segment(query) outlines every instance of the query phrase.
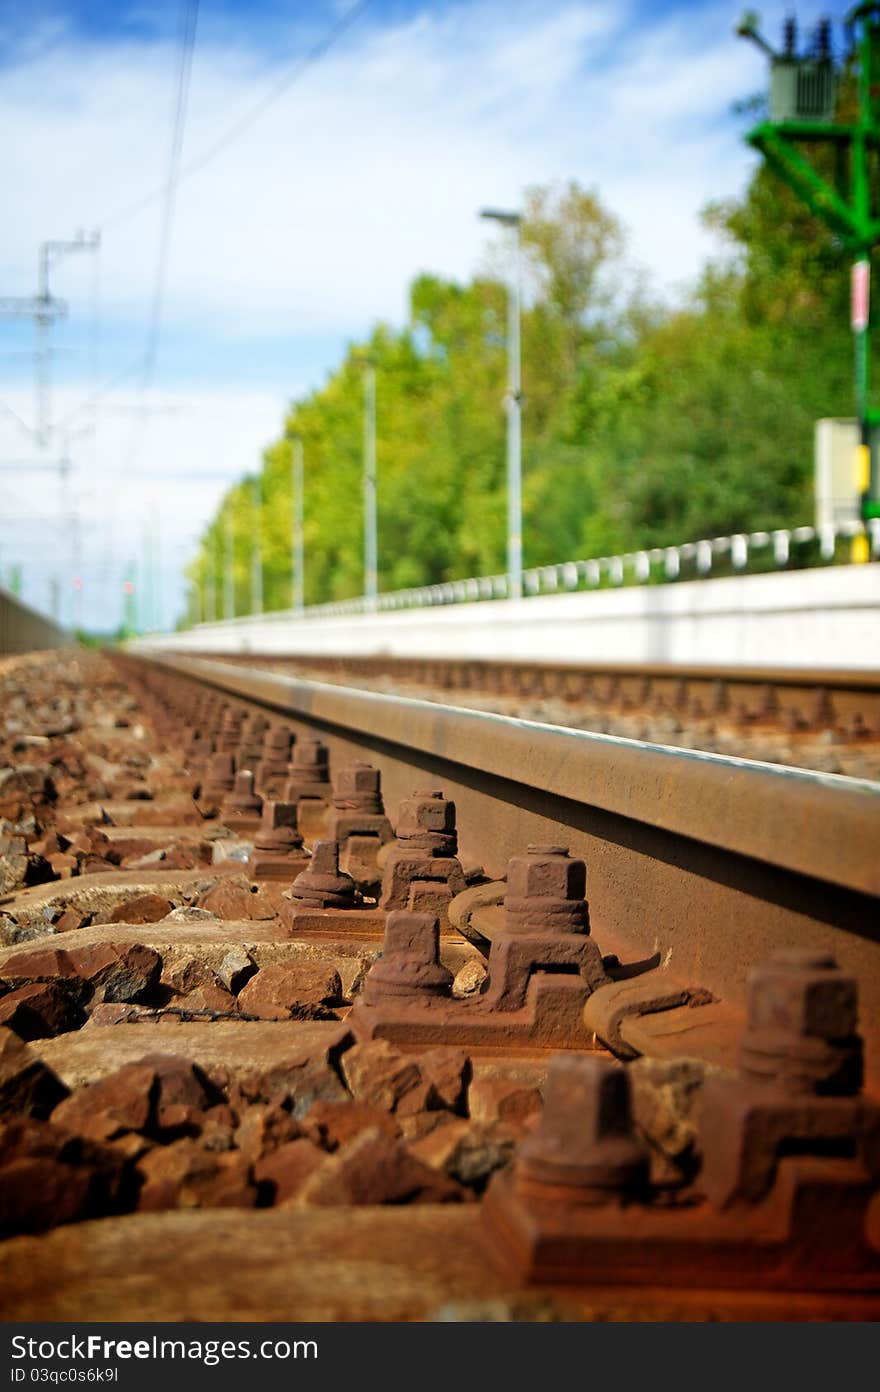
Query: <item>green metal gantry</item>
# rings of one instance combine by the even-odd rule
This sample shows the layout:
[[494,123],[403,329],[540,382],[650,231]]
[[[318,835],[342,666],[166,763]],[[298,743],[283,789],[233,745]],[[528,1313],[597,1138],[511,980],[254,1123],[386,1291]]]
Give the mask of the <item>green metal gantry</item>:
[[[767,163],[833,232],[852,259],[852,324],[854,336],[856,413],[862,430],[856,466],[863,520],[880,516],[880,471],[877,457],[880,410],[870,405],[870,253],[880,242],[880,219],[877,215],[876,179],[871,178],[880,144],[880,3],[861,3],[851,10],[844,23],[855,39],[854,50],[858,70],[857,113],[852,122],[834,120],[836,77],[825,23],[823,44],[818,53],[801,59],[794,50],[794,25],[789,22],[785,52],[778,54],[756,33],[757,17],[748,14],[736,32],[753,40],[772,58],[771,116],[748,133],[745,140],[762,153]],[[831,143],[837,152],[838,179],[831,184],[809,159],[809,147]]]

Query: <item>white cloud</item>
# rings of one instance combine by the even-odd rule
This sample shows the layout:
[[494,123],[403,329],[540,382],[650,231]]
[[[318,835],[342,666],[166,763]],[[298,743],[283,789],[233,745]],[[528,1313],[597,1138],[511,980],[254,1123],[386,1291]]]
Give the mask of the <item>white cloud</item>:
[[[303,331],[357,327],[374,316],[401,313],[408,276],[425,265],[464,276],[473,264],[485,235],[474,214],[494,194],[516,198],[524,184],[544,180],[548,168],[596,185],[633,230],[634,251],[667,282],[687,272],[700,241],[693,198],[714,183],[723,192],[740,177],[748,158],[727,126],[721,137],[711,126],[734,96],[749,89],[757,55],[732,39],[728,25],[701,26],[699,51],[685,18],[668,19],[633,30],[625,7],[608,3],[510,7],[485,0],[377,31],[358,27],[212,164],[181,185],[173,243],[167,323],[202,324],[211,313],[214,331],[288,332],[292,315]],[[16,191],[18,215],[4,255],[7,270],[30,266],[36,241],[81,224],[88,228],[163,182],[173,54],[163,43],[103,46],[70,43],[9,71],[0,85],[0,124],[21,134],[0,152],[4,188]],[[211,145],[236,114],[248,110],[278,76],[249,51],[209,43],[196,51],[184,161]],[[102,266],[106,300],[120,313],[142,313],[154,271],[157,208],[106,229]],[[647,189],[685,183],[686,196],[660,211],[675,226],[676,264],[657,258],[652,245],[657,200],[617,198],[637,169]],[[687,176],[695,168],[703,175],[698,187]]]
[[[3,472],[4,506],[0,515],[0,573],[15,562],[23,565],[25,601],[46,609],[51,578],[58,577],[64,621],[75,620],[73,578],[82,577],[82,616],[87,624],[107,630],[121,622],[123,602],[122,583],[132,563],[138,568],[139,590],[145,591],[144,547],[156,546],[158,608],[165,626],[177,619],[183,605],[182,569],[193,555],[198,537],[226,487],[255,465],[263,448],[278,434],[285,403],[282,394],[245,390],[225,397],[213,390],[162,391],[151,392],[145,402],[154,408],[147,420],[141,412],[115,411],[99,416],[95,433],[73,434],[70,443],[71,469],[66,493],[58,473],[23,469]],[[10,417],[0,412],[0,460],[38,458]],[[29,390],[8,388],[3,401],[28,419],[33,409]],[[54,393],[58,416],[76,410],[82,395],[69,387]],[[56,460],[60,451],[48,452],[48,460]]]
[[[374,318],[402,318],[408,281],[422,268],[465,278],[481,260],[487,230],[476,214],[485,203],[516,204],[525,186],[572,178],[593,187],[630,228],[632,256],[669,287],[695,274],[710,245],[696,218],[702,203],[740,188],[752,160],[726,116],[730,101],[762,85],[765,67],[760,55],[731,36],[732,8],[722,3],[634,22],[634,9],[610,0],[539,5],[481,0],[380,27],[362,22],[215,161],[182,184],[178,197],[159,362],[159,395],[190,403],[187,411],[154,418],[149,453],[166,468],[212,468],[230,479],[256,463],[260,447],[277,433],[286,396],[323,380],[331,341],[362,334]],[[167,42],[86,43],[72,39],[42,50],[33,43],[0,73],[0,127],[16,136],[0,144],[0,179],[16,215],[6,223],[0,256],[0,291],[31,293],[38,242],[95,226],[163,182],[167,154],[174,55]],[[133,218],[104,224],[100,271],[108,375],[143,353],[155,266],[159,213],[157,205]],[[283,67],[225,28],[206,35],[196,51],[183,164],[209,146],[277,81]],[[132,420],[105,415],[87,479],[105,521],[82,544],[110,557],[104,570],[137,553],[155,487],[120,482],[117,461],[127,453]],[[204,526],[221,489],[216,479],[178,485],[162,504],[162,530],[179,549]],[[60,267],[54,285],[82,320],[90,272],[81,257]],[[87,394],[77,357],[59,360],[56,418]],[[0,397],[29,419],[30,397],[0,360]],[[255,344],[267,366],[266,390],[236,384],[239,361],[250,384]],[[176,611],[178,557],[165,561],[166,620]],[[21,452],[22,440],[0,417],[0,450]],[[311,346],[313,369],[299,385],[284,364],[305,362]],[[109,622],[106,602],[92,609],[87,595],[84,613],[93,622]],[[5,528],[0,543],[9,560]]]

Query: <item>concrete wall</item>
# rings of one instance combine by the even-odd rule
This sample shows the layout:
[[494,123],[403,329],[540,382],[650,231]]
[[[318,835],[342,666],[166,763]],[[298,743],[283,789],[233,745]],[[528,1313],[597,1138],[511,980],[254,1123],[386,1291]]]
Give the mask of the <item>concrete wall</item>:
[[134,647],[225,653],[257,652],[297,655],[368,655],[495,658],[556,662],[626,662],[860,669],[880,669],[880,563],[654,585],[443,606],[352,617],[298,617],[282,613],[205,625],[178,634],[147,637]]

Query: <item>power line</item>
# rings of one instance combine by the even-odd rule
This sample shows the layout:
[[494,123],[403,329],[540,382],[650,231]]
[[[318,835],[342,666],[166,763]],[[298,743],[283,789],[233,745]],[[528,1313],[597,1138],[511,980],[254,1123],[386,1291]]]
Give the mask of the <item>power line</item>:
[[[157,261],[140,385],[143,406],[149,407],[147,392],[152,384],[155,373],[170,255],[171,239],[175,211],[198,16],[199,0],[179,0],[178,59],[176,69],[167,176],[164,187]],[[133,423],[131,439],[123,470],[125,475],[131,474],[133,462],[138,452],[144,449],[146,432],[149,424],[150,410],[141,411],[142,422],[139,436],[137,422]],[[115,566],[116,527],[111,526],[103,531],[103,563],[108,567]],[[111,509],[115,508],[116,498],[114,494],[108,499]]]
[[181,0],[180,19],[180,47],[168,168],[161,227],[157,270],[144,365],[144,388],[149,385],[154,375],[166,281],[177,188],[180,175],[180,163],[198,14],[198,0]]
[[[368,7],[371,0],[357,0],[331,27],[325,35],[295,63],[289,72],[268,90],[249,110],[236,120],[218,140],[178,171],[175,181],[175,190],[186,179],[200,170],[231,144],[248,128],[306,72],[323,58]],[[143,367],[146,360],[139,357],[121,372],[108,379],[85,401],[68,414],[60,424],[66,423],[113,391],[118,384]],[[127,220],[169,193],[170,175],[168,180],[134,203],[103,220],[102,229],[115,226]]]
[[4,402],[0,401],[0,409],[8,415],[13,418],[22,430],[29,435],[33,435],[33,430],[21,416],[11,407]]
[[106,380],[91,396],[87,398],[60,420],[58,428],[62,428],[78,415],[95,405],[125,380],[139,370],[142,370],[145,364],[145,358],[140,354],[136,359],[121,371]]
[[[369,6],[371,0],[357,0],[334,24],[326,34],[293,65],[292,69],[280,79],[212,145],[188,162],[180,172],[177,183],[181,182],[202,169],[241,135],[309,69],[322,59]],[[166,183],[104,220],[102,228],[115,226],[140,212],[165,194],[168,187]]]

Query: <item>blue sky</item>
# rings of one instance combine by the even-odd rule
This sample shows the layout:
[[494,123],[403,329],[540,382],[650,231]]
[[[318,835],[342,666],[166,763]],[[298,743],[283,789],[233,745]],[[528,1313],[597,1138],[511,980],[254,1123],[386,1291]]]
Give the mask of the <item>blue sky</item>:
[[[81,616],[103,627],[119,621],[123,577],[150,546],[157,558],[162,620],[170,624],[180,608],[182,568],[226,484],[255,466],[262,448],[279,432],[286,402],[321,383],[349,340],[365,334],[376,319],[403,320],[409,279],[423,269],[465,278],[485,260],[488,238],[476,212],[485,203],[516,205],[526,185],[573,179],[595,188],[628,229],[630,260],[673,298],[714,250],[697,217],[706,201],[740,192],[754,163],[730,103],[765,86],[766,61],[732,32],[743,6],[714,0],[619,3],[615,0],[444,0],[372,0],[329,52],[304,72],[215,158],[180,183],[176,204],[155,374],[145,390],[142,371],[158,258],[161,200],[127,213],[167,177],[179,0],[0,2],[0,175],[8,205],[0,243],[0,295],[33,294],[39,243],[100,228],[101,251],[67,256],[53,268],[52,287],[71,310],[52,335],[53,437],[42,454],[34,443],[33,328],[28,322],[0,323],[0,567],[23,565],[26,599],[44,607],[56,575],[65,618],[73,616],[73,574],[82,576]],[[290,4],[279,0],[201,0],[184,139],[183,170],[259,104],[350,6],[347,2]],[[73,466],[66,495],[52,474],[6,467],[20,458],[52,463],[67,448]],[[763,28],[775,42],[788,5],[764,5]],[[843,6],[794,5],[803,25]],[[95,390],[122,373],[124,378],[90,405]]]

